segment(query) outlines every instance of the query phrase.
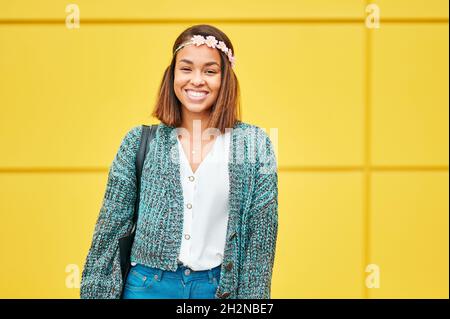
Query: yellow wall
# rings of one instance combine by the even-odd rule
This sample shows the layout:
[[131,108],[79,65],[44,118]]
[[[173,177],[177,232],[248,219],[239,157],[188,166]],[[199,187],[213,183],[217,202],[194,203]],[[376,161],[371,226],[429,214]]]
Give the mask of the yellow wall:
[[[376,1],[381,11],[380,29],[370,29],[365,26],[366,0],[331,0],[229,1],[224,2],[198,1],[158,1],[138,0],[114,1],[0,0],[0,211],[1,215],[0,250],[0,298],[78,298],[77,281],[80,277],[105,189],[108,170],[124,134],[134,125],[157,123],[149,116],[164,69],[169,64],[171,47],[177,35],[188,26],[199,23],[212,23],[228,34],[234,45],[237,59],[236,72],[241,84],[243,120],[267,128],[278,128],[279,198],[279,233],[272,288],[272,298],[449,298],[448,109],[448,1],[392,0]],[[79,4],[81,18],[79,30],[65,28],[65,8],[68,3]],[[379,267],[379,288],[368,288],[365,280],[376,275],[365,271],[369,263]]]

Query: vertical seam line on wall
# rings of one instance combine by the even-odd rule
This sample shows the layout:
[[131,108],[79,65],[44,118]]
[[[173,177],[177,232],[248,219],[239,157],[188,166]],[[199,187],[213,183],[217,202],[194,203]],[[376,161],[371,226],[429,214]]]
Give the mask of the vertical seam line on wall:
[[[363,238],[363,248],[364,246],[362,274],[363,273],[362,287],[363,291],[363,298],[367,299],[370,297],[368,288],[366,284],[366,268],[369,263],[370,255],[370,186],[371,180],[370,163],[371,165],[370,156],[371,156],[370,149],[371,144],[370,127],[371,122],[370,113],[371,107],[370,103],[371,91],[370,92],[371,86],[370,78],[371,72],[371,42],[370,44],[371,38],[370,29],[364,24],[364,31],[365,39],[364,43],[365,57],[365,65],[364,69],[365,83],[365,99],[364,122],[364,168],[363,181],[364,185],[363,198]],[[370,0],[366,0],[366,6],[370,4]]]

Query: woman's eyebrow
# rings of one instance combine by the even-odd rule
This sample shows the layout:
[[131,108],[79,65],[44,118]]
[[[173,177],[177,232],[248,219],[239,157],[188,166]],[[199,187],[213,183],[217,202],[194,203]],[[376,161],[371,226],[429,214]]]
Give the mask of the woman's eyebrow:
[[[217,62],[213,61],[211,61],[206,63],[203,65],[207,66],[215,64],[220,67],[220,66]],[[193,64],[193,62],[187,59],[182,59],[178,61],[181,62],[179,63],[184,62],[188,64]]]

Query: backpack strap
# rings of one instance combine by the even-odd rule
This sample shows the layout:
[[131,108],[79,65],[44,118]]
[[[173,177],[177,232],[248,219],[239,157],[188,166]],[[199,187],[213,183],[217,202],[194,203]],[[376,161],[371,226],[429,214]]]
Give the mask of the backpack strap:
[[144,163],[146,155],[148,151],[150,142],[155,136],[158,125],[157,124],[149,126],[147,125],[142,125],[142,130],[140,144],[136,159],[136,173],[137,193],[135,205],[135,212],[133,216],[133,228],[131,232],[133,233],[135,230],[138,217],[141,183],[141,177]]

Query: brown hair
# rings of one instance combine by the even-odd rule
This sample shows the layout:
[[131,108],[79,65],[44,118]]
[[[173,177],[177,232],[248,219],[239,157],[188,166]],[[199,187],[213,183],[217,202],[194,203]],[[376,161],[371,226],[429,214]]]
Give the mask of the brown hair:
[[[205,37],[211,35],[215,37],[218,41],[223,41],[228,48],[232,50],[233,55],[235,55],[235,51],[230,40],[222,31],[211,25],[202,24],[192,26],[185,30],[179,35],[174,44],[172,49],[172,59],[170,64],[165,71],[159,89],[159,94],[153,111],[151,115],[157,118],[166,125],[176,127],[181,125],[181,104],[174,92],[174,72],[177,54],[173,53],[179,45],[189,40],[194,35],[201,35]],[[239,121],[241,112],[240,107],[240,92],[238,80],[225,53],[219,50],[221,61],[221,85],[218,96],[215,103],[211,107],[211,113],[207,127],[218,128],[223,134],[226,127],[233,128],[236,121]]]

